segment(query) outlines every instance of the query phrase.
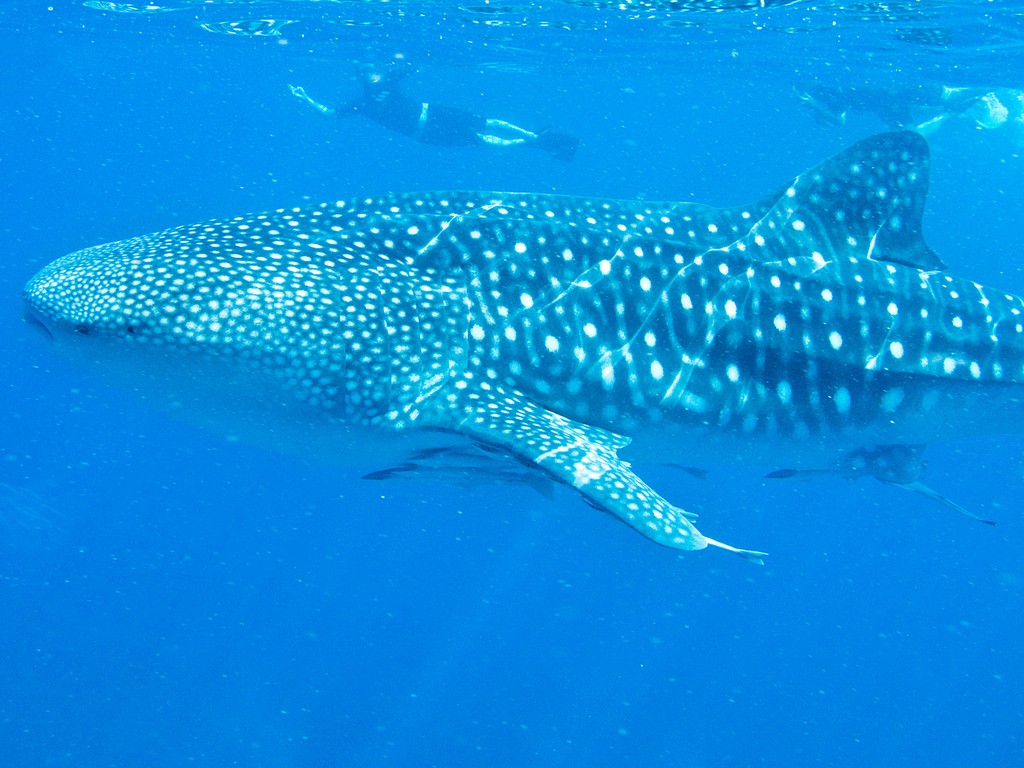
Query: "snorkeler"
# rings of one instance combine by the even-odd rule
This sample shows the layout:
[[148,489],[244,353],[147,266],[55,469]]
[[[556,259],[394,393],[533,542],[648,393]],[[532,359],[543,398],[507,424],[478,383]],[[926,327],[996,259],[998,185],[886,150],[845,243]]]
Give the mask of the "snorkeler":
[[833,126],[845,124],[848,113],[854,111],[872,113],[884,122],[889,129],[908,129],[929,137],[943,126],[959,123],[984,131],[1000,129],[1010,134],[1017,145],[1024,146],[1024,90],[1009,88],[953,87],[934,84],[923,84],[919,86],[900,88],[859,88],[843,89],[818,86],[796,91],[798,98],[810,109],[819,122]]
[[944,87],[942,97],[946,110],[918,124],[913,129],[928,137],[953,117],[978,130],[987,131],[997,130],[1010,136],[1017,149],[1024,146],[1024,90],[1011,88],[977,89]]
[[362,66],[359,71],[363,92],[362,96],[335,109],[311,98],[301,86],[288,85],[291,93],[324,115],[342,117],[361,115],[387,128],[427,144],[450,146],[490,145],[495,146],[533,146],[562,161],[572,161],[580,141],[574,136],[549,130],[533,132],[502,120],[485,118],[463,109],[417,101],[401,92],[398,84],[410,72],[407,65],[395,64],[383,70],[371,65]]

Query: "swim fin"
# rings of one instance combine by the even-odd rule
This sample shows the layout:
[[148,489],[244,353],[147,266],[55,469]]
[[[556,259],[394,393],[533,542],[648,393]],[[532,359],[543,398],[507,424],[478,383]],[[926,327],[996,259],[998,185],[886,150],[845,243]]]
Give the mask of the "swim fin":
[[580,140],[574,136],[568,134],[555,132],[548,129],[538,134],[535,145],[557,159],[567,162],[572,161],[580,144]]

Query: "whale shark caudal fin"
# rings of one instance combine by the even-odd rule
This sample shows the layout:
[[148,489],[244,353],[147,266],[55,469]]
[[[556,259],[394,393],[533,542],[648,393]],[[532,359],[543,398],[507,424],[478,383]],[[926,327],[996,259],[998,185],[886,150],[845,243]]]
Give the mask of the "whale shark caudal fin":
[[695,516],[669,503],[642,481],[616,453],[631,440],[602,429],[576,422],[541,407],[519,393],[506,391],[485,382],[474,384],[464,381],[456,396],[458,416],[455,430],[476,440],[499,447],[525,459],[580,492],[589,503],[617,517],[651,540],[668,547],[685,550],[699,550],[712,545],[737,554],[761,565],[766,553],[739,549],[705,537],[691,522]]

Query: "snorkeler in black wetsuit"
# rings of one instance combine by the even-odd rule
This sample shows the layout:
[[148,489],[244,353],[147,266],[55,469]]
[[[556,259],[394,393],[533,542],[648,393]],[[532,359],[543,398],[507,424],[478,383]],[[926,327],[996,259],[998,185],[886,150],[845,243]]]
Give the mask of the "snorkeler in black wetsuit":
[[533,146],[562,161],[572,161],[580,141],[571,135],[547,130],[535,133],[502,120],[485,118],[463,109],[417,101],[401,92],[398,84],[410,72],[407,66],[393,65],[384,71],[372,66],[364,66],[359,70],[364,93],[361,97],[338,108],[332,108],[311,98],[302,87],[288,85],[292,94],[325,115],[343,117],[362,115],[385,127],[427,144],[450,146],[490,145],[495,146]]

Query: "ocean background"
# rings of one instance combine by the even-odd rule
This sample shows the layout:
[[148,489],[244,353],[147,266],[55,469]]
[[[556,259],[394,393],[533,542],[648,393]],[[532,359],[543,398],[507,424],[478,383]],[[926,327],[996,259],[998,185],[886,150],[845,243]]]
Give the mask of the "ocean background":
[[[367,467],[340,468],[273,454],[185,426],[61,360],[21,319],[20,287],[46,262],[78,248],[201,220],[372,193],[437,189],[512,190],[732,205],[760,199],[815,163],[886,126],[871,110],[853,111],[844,124],[824,124],[797,97],[803,88],[904,89],[925,85],[1024,88],[1024,2],[728,2],[370,2],[44,3],[19,1],[0,5],[0,397],[0,767],[169,766],[671,766],[675,767],[1024,766],[1024,440],[1013,435],[930,446],[928,484],[998,525],[983,526],[919,496],[872,480],[765,481],[766,468],[715,463],[703,480],[662,465],[637,468],[666,497],[701,516],[701,529],[718,539],[772,553],[763,568],[717,551],[682,554],[653,544],[562,488],[549,500],[525,486],[361,481]],[[925,236],[955,274],[1023,294],[1024,148],[1017,133],[959,123],[935,135]],[[575,162],[565,164],[533,151],[423,146],[362,119],[324,119],[289,96],[289,82],[332,104],[356,96],[355,65],[398,57],[416,67],[404,85],[411,94],[539,129],[550,125],[582,139]]]

